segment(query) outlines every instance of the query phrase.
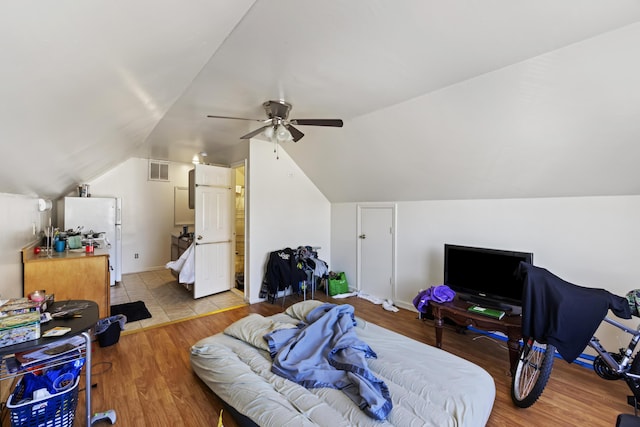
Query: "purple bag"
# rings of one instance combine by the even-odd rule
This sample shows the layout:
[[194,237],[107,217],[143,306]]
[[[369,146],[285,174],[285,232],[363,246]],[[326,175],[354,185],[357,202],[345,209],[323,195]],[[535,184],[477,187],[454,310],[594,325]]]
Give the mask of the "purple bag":
[[432,286],[429,288],[420,292],[413,300],[413,304],[419,312],[426,313],[429,305],[428,304],[429,300],[440,303],[454,300],[455,292],[446,285],[440,285],[438,286]]

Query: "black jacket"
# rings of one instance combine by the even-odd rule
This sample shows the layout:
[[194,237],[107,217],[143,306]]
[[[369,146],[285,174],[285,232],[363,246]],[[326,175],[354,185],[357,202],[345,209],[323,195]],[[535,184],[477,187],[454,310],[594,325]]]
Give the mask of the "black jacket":
[[277,291],[285,289],[291,285],[294,291],[298,289],[299,282],[306,280],[306,274],[302,269],[298,267],[298,263],[294,251],[290,248],[286,248],[281,250],[270,253],[266,269],[265,278],[270,296],[278,292]]
[[565,281],[545,269],[521,261],[518,273],[524,281],[522,303],[522,333],[524,337],[531,337],[541,343],[548,343],[554,345],[562,357],[569,363],[573,362],[586,347],[598,327],[610,309],[619,317],[627,319],[631,318],[631,311],[626,298],[614,295],[603,289],[586,288]]

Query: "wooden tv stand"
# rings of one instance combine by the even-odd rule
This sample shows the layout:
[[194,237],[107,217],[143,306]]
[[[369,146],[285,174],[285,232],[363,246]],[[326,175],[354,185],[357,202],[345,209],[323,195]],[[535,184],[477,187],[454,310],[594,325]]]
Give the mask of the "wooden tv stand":
[[444,318],[448,318],[460,326],[472,326],[478,329],[489,331],[497,331],[507,334],[510,364],[510,370],[513,376],[517,365],[520,347],[519,342],[522,337],[521,320],[521,316],[512,316],[506,315],[500,320],[490,317],[470,312],[467,310],[472,304],[456,298],[452,301],[443,303],[437,303],[429,300],[435,320],[436,346],[442,349],[442,335]]

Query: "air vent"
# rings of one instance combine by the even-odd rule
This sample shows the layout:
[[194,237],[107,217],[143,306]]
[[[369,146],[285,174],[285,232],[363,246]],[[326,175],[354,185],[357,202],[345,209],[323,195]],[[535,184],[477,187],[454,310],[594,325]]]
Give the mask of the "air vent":
[[156,160],[149,160],[149,180],[154,181],[162,181],[169,182],[169,164],[170,163]]

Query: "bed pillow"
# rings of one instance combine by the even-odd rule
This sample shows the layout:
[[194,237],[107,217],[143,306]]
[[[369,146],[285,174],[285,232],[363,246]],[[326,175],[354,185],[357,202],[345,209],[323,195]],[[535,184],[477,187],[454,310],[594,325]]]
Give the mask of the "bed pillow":
[[279,322],[262,316],[262,315],[254,313],[247,316],[233,323],[224,330],[224,334],[228,335],[243,341],[257,348],[269,351],[268,345],[262,336],[275,330],[294,328],[297,326],[291,324]]
[[321,301],[315,300],[306,300],[292,305],[285,310],[285,314],[289,315],[289,316],[299,320],[304,321],[309,313],[314,309],[321,305],[326,304],[326,303]]

